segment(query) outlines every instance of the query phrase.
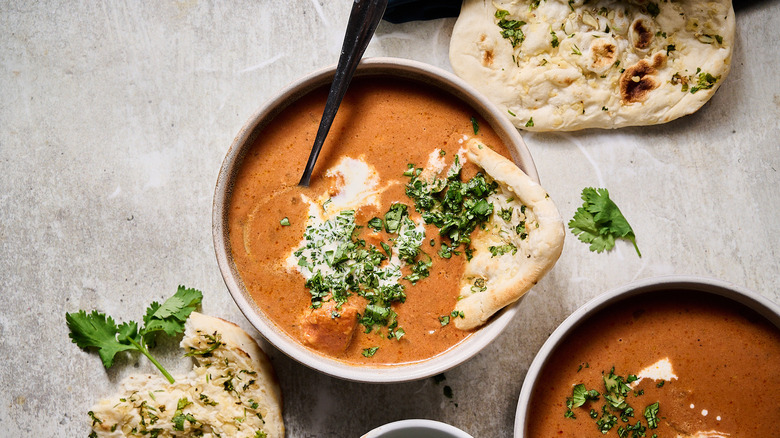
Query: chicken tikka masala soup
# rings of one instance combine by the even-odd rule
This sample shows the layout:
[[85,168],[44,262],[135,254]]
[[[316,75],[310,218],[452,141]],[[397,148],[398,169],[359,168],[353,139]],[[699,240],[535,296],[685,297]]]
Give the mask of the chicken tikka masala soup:
[[[494,187],[490,180],[464,158],[464,142],[474,136],[507,158],[511,155],[492,128],[466,104],[432,87],[396,78],[360,77],[353,81],[326,140],[309,187],[297,186],[317,131],[327,93],[325,88],[307,94],[287,107],[265,128],[244,158],[235,180],[228,216],[230,246],[235,264],[245,287],[265,314],[283,331],[306,346],[341,361],[379,365],[407,363],[424,360],[444,352],[471,334],[449,323],[460,316],[454,310],[465,262],[470,256],[469,235],[488,220],[493,208],[485,199]],[[425,175],[437,176],[435,185],[420,184]]]
[[777,402],[780,389],[780,330],[755,312],[731,300],[707,293],[684,290],[644,295],[611,305],[588,319],[574,330],[551,354],[538,377],[529,405],[524,437],[653,437],[712,438],[765,437],[777,435],[780,406]]

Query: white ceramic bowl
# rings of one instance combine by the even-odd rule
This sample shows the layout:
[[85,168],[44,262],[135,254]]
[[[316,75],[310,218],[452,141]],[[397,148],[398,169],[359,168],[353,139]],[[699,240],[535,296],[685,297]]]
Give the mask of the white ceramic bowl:
[[453,426],[443,423],[431,420],[421,419],[412,419],[408,420],[403,420],[387,424],[374,429],[360,438],[473,438],[469,434]]
[[514,438],[523,438],[527,436],[525,432],[528,425],[529,403],[540,374],[553,352],[579,325],[598,312],[615,303],[637,296],[675,290],[686,290],[706,293],[728,298],[751,309],[768,320],[772,324],[780,328],[780,307],[766,298],[748,290],[723,281],[707,278],[691,276],[664,276],[637,281],[598,296],[581,307],[563,321],[542,346],[530,366],[522,387],[517,407],[514,429]]
[[[266,317],[247,292],[233,262],[228,235],[227,210],[233,188],[233,180],[246,152],[273,118],[294,101],[310,91],[331,83],[336,67],[332,67],[315,72],[289,85],[254,114],[237,135],[224,160],[217,181],[213,206],[213,234],[216,256],[221,273],[231,295],[247,319],[272,344],[286,354],[301,363],[334,377],[363,382],[382,383],[409,381],[429,377],[445,371],[471,358],[501,333],[517,312],[517,303],[509,306],[493,317],[488,323],[466,339],[446,352],[425,361],[402,365],[374,367],[350,365],[325,356],[303,346],[280,330]],[[420,62],[391,58],[374,58],[361,61],[355,77],[389,75],[418,82],[430,87],[435,87],[464,101],[489,123],[509,149],[515,162],[533,179],[538,181],[538,175],[529,152],[517,130],[499,110],[472,87],[453,74]]]

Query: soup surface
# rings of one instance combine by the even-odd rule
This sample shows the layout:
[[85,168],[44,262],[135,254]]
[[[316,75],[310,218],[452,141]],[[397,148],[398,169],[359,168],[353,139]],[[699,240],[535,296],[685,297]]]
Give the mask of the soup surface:
[[732,301],[701,292],[679,291],[615,304],[586,321],[558,347],[546,364],[531,399],[526,433],[527,437],[600,437],[607,436],[640,437],[695,437],[702,438],[775,436],[780,407],[777,401],[780,388],[780,331],[756,313]]
[[[477,137],[506,157],[511,155],[493,130],[469,106],[430,87],[398,79],[372,77],[355,79],[344,99],[316,165],[310,188],[297,186],[313,143],[328,91],[324,88],[308,94],[289,106],[266,127],[244,159],[236,179],[228,213],[230,245],[242,282],[263,311],[279,328],[311,349],[350,363],[395,364],[425,360],[452,347],[470,334],[448,323],[458,295],[467,242],[446,254],[451,242],[442,238],[436,226],[425,224],[407,192],[407,185],[422,172],[442,175],[461,164],[460,181],[479,178],[478,168],[464,160],[462,147],[468,137]],[[333,276],[347,276],[368,270],[372,277],[356,286],[354,277],[346,277],[347,290],[335,292]],[[349,263],[350,273],[333,272],[345,252],[369,262]],[[410,252],[403,249],[410,239],[418,243]]]

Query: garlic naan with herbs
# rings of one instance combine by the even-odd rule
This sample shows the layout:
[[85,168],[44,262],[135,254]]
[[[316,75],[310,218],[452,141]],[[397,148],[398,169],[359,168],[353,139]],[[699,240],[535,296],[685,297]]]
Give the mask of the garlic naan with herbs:
[[535,131],[567,131],[588,128],[607,128],[664,123],[694,112],[707,102],[725,79],[729,71],[735,32],[735,16],[730,0],[698,1],[525,0],[513,1],[465,0],[453,31],[450,48],[450,59],[454,72],[477,88],[502,109],[518,128]]

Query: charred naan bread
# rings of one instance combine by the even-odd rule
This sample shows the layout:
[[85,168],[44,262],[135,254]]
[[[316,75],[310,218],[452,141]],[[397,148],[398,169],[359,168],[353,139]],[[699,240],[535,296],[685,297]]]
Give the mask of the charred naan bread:
[[564,224],[556,207],[544,189],[524,173],[512,162],[475,139],[471,139],[467,144],[466,158],[484,169],[485,173],[498,184],[498,191],[488,198],[494,206],[493,216],[486,229],[476,231],[471,243],[474,250],[472,259],[466,264],[461,283],[460,298],[454,310],[461,313],[462,318],[453,318],[457,328],[467,330],[480,326],[497,311],[519,299],[551,269],[561,254],[564,240]]
[[178,436],[272,438],[284,436],[281,393],[269,360],[253,339],[239,327],[221,319],[193,312],[186,323],[185,332],[181,345],[197,362],[189,375],[176,377],[175,383],[170,384],[159,374],[130,376],[122,382],[119,394],[99,402],[91,411],[93,436],[104,437],[156,436],[161,437]]
[[729,72],[735,32],[735,18],[731,0],[513,0],[465,0],[453,31],[450,48],[450,61],[455,72],[485,94],[506,113],[518,128],[536,131],[606,128],[663,123],[696,111],[714,94]]

